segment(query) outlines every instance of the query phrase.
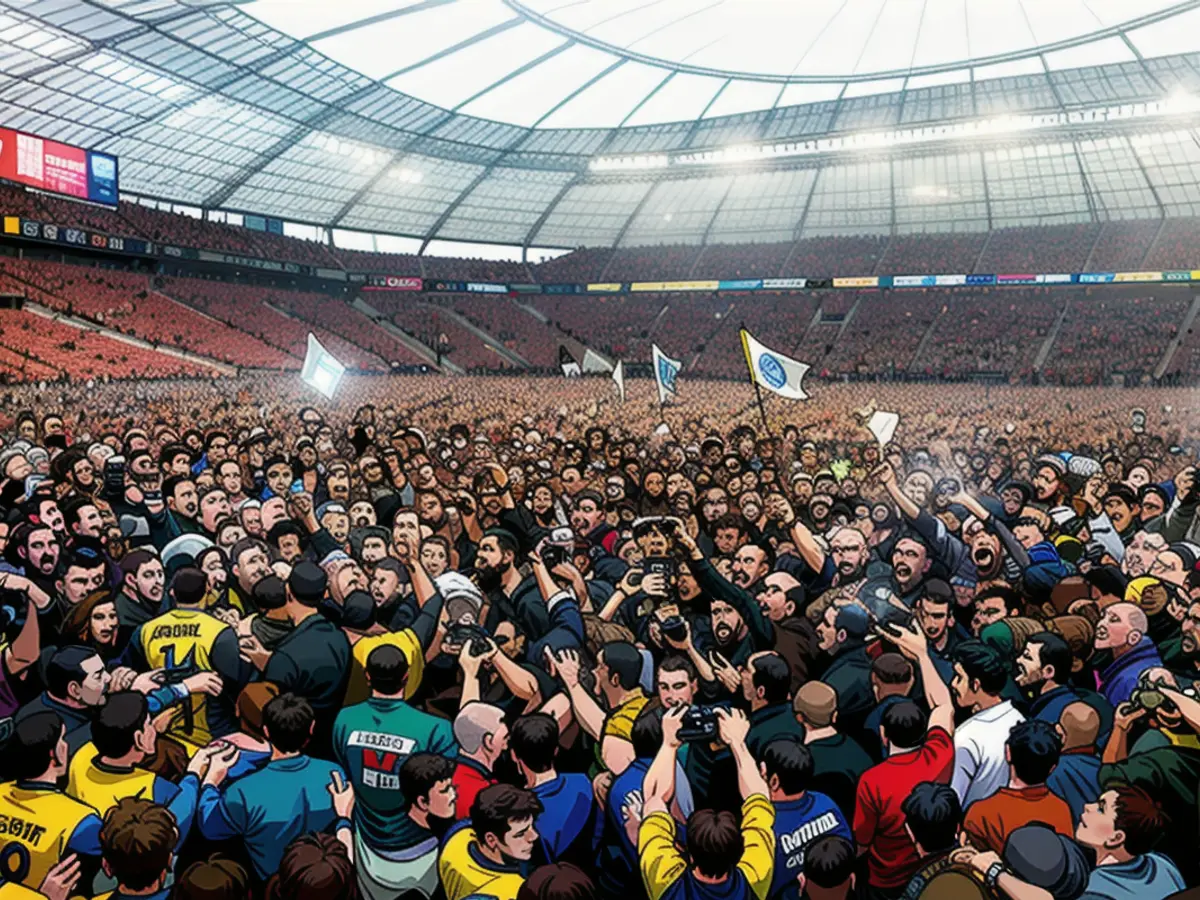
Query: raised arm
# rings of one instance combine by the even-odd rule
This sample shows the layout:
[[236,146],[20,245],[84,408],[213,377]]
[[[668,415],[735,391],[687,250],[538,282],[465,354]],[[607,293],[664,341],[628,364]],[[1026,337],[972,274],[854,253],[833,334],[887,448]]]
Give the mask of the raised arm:
[[893,501],[907,520],[915,520],[921,512],[920,507],[906,495],[902,491],[898,482],[896,473],[891,463],[883,462],[870,474],[884,486]]
[[814,573],[822,573],[826,559],[826,553],[813,534],[798,517],[792,523],[790,533],[794,545],[801,558]]
[[552,658],[553,668],[561,678],[566,689],[574,717],[584,731],[597,740],[601,739],[606,714],[591,694],[579,681],[580,659],[578,652],[572,649],[565,649],[555,653],[548,648],[547,655]]
[[769,790],[756,761],[751,754],[746,744],[746,740],[750,727],[750,723],[744,712],[738,709],[727,710],[718,706],[716,712],[720,737],[729,747],[736,765],[739,791],[744,800],[757,795],[768,798]]
[[675,792],[675,778],[677,754],[681,744],[679,733],[686,707],[678,706],[665,711],[662,718],[663,741],[643,781],[643,817],[655,812],[668,812]]
[[927,640],[924,633],[919,627],[907,628],[894,624],[885,628],[877,628],[876,633],[881,637],[895,644],[903,655],[918,665],[927,703],[930,708],[929,728],[940,727],[949,734],[954,734],[954,706],[949,688],[938,674],[928,650]]

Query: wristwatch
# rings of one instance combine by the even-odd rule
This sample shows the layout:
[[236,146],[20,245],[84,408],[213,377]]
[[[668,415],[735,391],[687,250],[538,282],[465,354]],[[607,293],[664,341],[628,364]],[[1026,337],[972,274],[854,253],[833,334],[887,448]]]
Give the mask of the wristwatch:
[[996,888],[998,878],[1004,873],[1005,869],[1003,862],[997,861],[989,867],[985,875],[985,884],[990,888]]

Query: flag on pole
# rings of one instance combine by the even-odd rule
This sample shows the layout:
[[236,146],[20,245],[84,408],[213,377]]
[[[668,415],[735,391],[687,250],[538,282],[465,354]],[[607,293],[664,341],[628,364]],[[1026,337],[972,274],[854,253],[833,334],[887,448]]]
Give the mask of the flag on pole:
[[585,348],[584,354],[582,360],[582,370],[584,374],[597,373],[609,373],[613,372],[613,364],[590,348]]
[[560,345],[559,352],[559,365],[565,377],[578,377],[582,374],[579,364],[564,345]]
[[623,367],[623,361],[617,361],[612,373],[612,378],[616,385],[621,402],[625,403],[625,389]]
[[875,411],[866,423],[867,428],[879,443],[881,447],[885,447],[891,441],[899,422],[899,415],[893,412],[881,411]]
[[747,363],[750,370],[752,382],[788,399],[805,400],[809,397],[802,387],[802,379],[809,369],[808,365],[790,358],[768,348],[755,339],[744,327],[740,332]]
[[677,393],[677,377],[682,366],[682,362],[666,356],[655,343],[652,347],[652,357],[660,404],[665,403],[667,396],[674,397]]
[[311,332],[307,338],[307,348],[305,360],[302,368],[301,377],[304,382],[328,398],[332,398],[343,375],[346,367],[326,350]]

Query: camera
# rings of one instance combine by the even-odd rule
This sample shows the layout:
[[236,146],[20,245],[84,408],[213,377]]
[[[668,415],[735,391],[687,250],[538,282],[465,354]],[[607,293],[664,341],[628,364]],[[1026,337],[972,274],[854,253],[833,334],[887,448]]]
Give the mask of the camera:
[[125,456],[115,455],[108,458],[104,463],[103,476],[103,487],[105,495],[112,497],[122,495],[125,489],[126,463]]
[[454,623],[448,626],[446,634],[446,642],[459,646],[462,646],[470,642],[470,652],[472,656],[480,656],[488,650],[489,644],[489,635],[483,627],[474,623]]
[[553,569],[557,566],[570,561],[570,555],[567,548],[554,544],[545,544],[541,550],[541,557],[547,569]]
[[681,615],[671,615],[659,622],[662,633],[667,637],[675,641],[680,641],[684,640],[687,634],[687,629],[685,621]]
[[677,577],[677,565],[674,559],[666,557],[649,557],[644,560],[643,565],[643,570],[644,574],[658,574],[664,576],[669,586],[672,581]]
[[679,734],[680,740],[687,742],[710,741],[718,740],[718,718],[715,706],[701,705],[691,707],[684,713]]

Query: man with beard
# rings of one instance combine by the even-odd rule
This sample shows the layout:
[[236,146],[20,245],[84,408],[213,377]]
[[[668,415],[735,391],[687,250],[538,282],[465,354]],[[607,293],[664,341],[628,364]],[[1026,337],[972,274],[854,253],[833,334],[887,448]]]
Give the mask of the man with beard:
[[517,565],[518,542],[511,532],[499,528],[486,531],[479,545],[475,566],[476,582],[487,598],[488,611],[484,625],[489,634],[494,634],[501,621],[511,621],[531,644],[548,631],[550,626],[549,614],[533,575],[522,577]]
[[1113,708],[1100,694],[1073,686],[1069,681],[1072,673],[1073,657],[1070,647],[1062,637],[1049,631],[1031,635],[1016,662],[1017,670],[1016,681],[1030,699],[1027,717],[1056,725],[1060,720],[1064,709],[1071,704],[1082,702],[1092,707],[1101,719],[1100,733],[1106,737],[1111,730]]
[[861,731],[863,722],[874,705],[874,697],[871,684],[871,661],[867,654],[865,640],[870,628],[870,620],[867,612],[860,606],[852,605],[840,607],[830,604],[816,628],[818,646],[831,661],[820,679],[837,691],[839,718],[842,732],[856,737]]
[[[232,566],[232,572],[237,582],[238,594],[244,601],[252,596],[255,586],[266,577],[272,573],[267,545],[257,538],[247,537],[238,542],[231,548],[229,556]],[[248,604],[242,603],[248,608]]]
[[782,555],[777,562],[777,568],[796,577],[811,596],[817,596],[832,586],[844,587],[863,580],[870,557],[867,538],[854,527],[839,527],[829,538],[828,554],[807,526],[797,518],[791,525],[791,537],[800,559]]
[[163,604],[165,577],[163,565],[155,553],[146,549],[137,549],[126,555],[120,562],[122,585],[116,596],[115,605],[119,623],[118,647],[124,647],[138,626],[161,614],[164,610]]
[[12,530],[5,551],[5,562],[0,565],[0,570],[26,576],[45,592],[52,595],[55,591],[55,578],[61,552],[61,545],[52,530],[48,527],[23,523]]
[[761,590],[763,580],[771,572],[774,561],[774,552],[767,543],[744,544],[734,555],[731,567],[731,579],[733,584],[754,596]]
[[775,642],[773,625],[764,615],[754,596],[749,592],[753,577],[760,572],[764,575],[769,571],[762,548],[748,546],[741,549],[748,554],[733,582],[728,581],[719,574],[708,559],[704,557],[696,542],[685,529],[676,529],[676,540],[690,556],[690,567],[698,585],[703,593],[711,599],[710,608],[711,630],[716,649],[730,666],[737,667],[745,663],[754,652],[773,649]]
[[570,517],[571,525],[577,536],[592,545],[603,547],[606,552],[610,554],[620,534],[607,523],[604,499],[599,493],[591,490],[585,490],[576,495]]
[[1180,676],[1191,681],[1200,680],[1200,599],[1193,599],[1186,612],[1181,624],[1178,659],[1170,660],[1172,670]]
[[410,626],[419,612],[419,608],[408,587],[409,579],[406,567],[397,559],[389,557],[379,561],[373,569],[369,584],[369,591],[376,605],[376,620],[392,631],[401,630]]

